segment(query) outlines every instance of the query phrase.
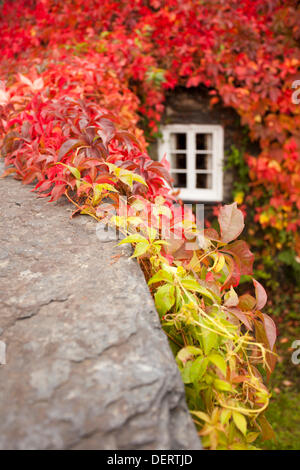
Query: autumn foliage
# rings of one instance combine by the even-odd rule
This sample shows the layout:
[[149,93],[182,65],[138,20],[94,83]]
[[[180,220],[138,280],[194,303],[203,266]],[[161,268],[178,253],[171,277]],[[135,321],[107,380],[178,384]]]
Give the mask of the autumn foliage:
[[[14,87],[15,71],[21,71],[32,80],[43,78],[46,88],[52,79],[52,94],[75,87],[78,94],[87,96],[98,95],[104,90],[103,99],[132,126],[141,116],[152,132],[156,133],[163,110],[164,92],[178,85],[193,87],[203,84],[210,89],[212,105],[219,100],[238,111],[244,125],[248,126],[251,138],[258,140],[262,149],[260,157],[246,155],[249,166],[252,190],[246,201],[257,208],[257,221],[264,228],[273,227],[272,236],[276,244],[276,232],[284,230],[295,234],[299,228],[300,190],[299,136],[300,122],[300,106],[292,103],[293,83],[298,77],[299,65],[300,12],[297,1],[262,0],[211,0],[179,2],[175,0],[137,0],[125,1],[69,0],[62,2],[51,0],[3,1],[1,18],[2,76],[8,88]],[[299,239],[293,236],[289,238],[289,243],[299,256]]]
[[[120,243],[132,243],[150,286],[165,329],[170,338],[187,390],[188,401],[206,446],[212,448],[250,448],[260,431],[267,439],[272,434],[263,414],[268,404],[269,394],[263,380],[274,367],[276,329],[270,317],[261,312],[266,302],[265,290],[253,279],[254,295],[238,293],[240,276],[252,276],[253,256],[245,242],[236,239],[243,229],[243,217],[235,204],[221,208],[219,216],[219,231],[208,229],[201,243],[192,250],[186,250],[187,238],[198,237],[192,213],[183,221],[181,207],[176,204],[166,163],[152,162],[146,151],[146,141],[140,122],[150,135],[156,135],[164,107],[165,92],[179,85],[194,87],[203,84],[209,89],[212,106],[220,100],[237,111],[251,138],[259,141],[261,148],[260,156],[246,155],[252,187],[245,201],[255,207],[257,224],[271,229],[271,242],[275,230],[296,233],[299,228],[300,190],[300,164],[299,155],[300,107],[292,103],[292,82],[296,79],[299,66],[300,13],[296,1],[222,0],[195,2],[161,1],[65,0],[6,1],[1,6],[0,35],[2,50],[0,66],[0,127],[3,157],[7,166],[5,174],[12,174],[25,183],[33,183],[40,196],[49,196],[52,202],[65,194],[75,205],[76,211],[117,226],[128,237]],[[129,206],[125,221],[120,211],[120,196],[127,197]],[[171,231],[167,238],[162,232],[162,220],[167,220]],[[299,249],[296,235],[288,241],[294,251]],[[104,205],[108,197],[113,202],[107,211]],[[182,239],[173,240],[178,231],[183,231]],[[149,214],[154,225],[149,228]]]
[[[166,164],[151,160],[134,134],[119,128],[116,118],[97,103],[67,94],[47,100],[38,78],[31,82],[20,74],[19,94],[9,100],[7,106],[15,116],[8,124],[11,129],[4,138],[2,149],[7,167],[6,174],[14,174],[25,183],[37,182],[35,188],[41,196],[50,196],[50,202],[64,195],[74,204],[74,213],[88,214],[100,222],[114,226],[125,236],[119,244],[129,243],[134,246],[133,257],[138,258],[153,295],[164,328],[169,338],[186,386],[188,403],[205,446],[214,449],[243,449],[254,448],[253,443],[261,432],[265,439],[272,436],[272,431],[264,416],[270,396],[263,379],[271,374],[276,362],[275,350],[276,328],[272,319],[261,311],[266,304],[267,296],[262,285],[253,278],[253,296],[249,293],[238,295],[238,289],[241,275],[252,275],[254,257],[244,240],[236,240],[244,228],[244,218],[236,203],[220,208],[219,231],[213,229],[199,230],[192,212],[185,212],[174,196]],[[127,204],[124,212],[124,197]]]

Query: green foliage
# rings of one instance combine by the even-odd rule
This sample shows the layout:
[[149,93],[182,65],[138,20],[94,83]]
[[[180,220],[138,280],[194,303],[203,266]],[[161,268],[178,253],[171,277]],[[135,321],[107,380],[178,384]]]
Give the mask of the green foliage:
[[[276,334],[276,330],[271,318],[260,312],[266,301],[265,291],[259,283],[254,280],[255,298],[248,294],[240,297],[228,281],[228,274],[235,284],[232,261],[238,259],[239,270],[244,273],[251,273],[252,255],[243,241],[234,241],[244,226],[242,213],[233,205],[222,208],[219,218],[220,236],[216,231],[205,235],[205,248],[194,248],[190,254],[184,250],[186,261],[176,259],[170,264],[166,257],[172,248],[172,241],[162,245],[160,250],[150,249],[156,243],[149,237],[149,251],[141,260],[148,283],[154,295],[155,304],[160,315],[163,327],[168,336],[186,387],[187,400],[204,445],[212,449],[250,449],[255,448],[253,443],[261,431],[267,439],[272,435],[268,424],[263,417],[263,412],[267,408],[270,396],[262,381],[257,365],[268,373],[275,366],[274,355],[269,352],[273,350]],[[134,243],[136,248],[141,242],[141,234],[127,236],[121,243]],[[185,243],[183,238],[181,245]]]
[[249,191],[249,168],[244,157],[244,149],[238,149],[235,145],[231,145],[230,151],[226,152],[226,164],[224,167],[224,171],[233,170],[235,171],[236,175],[234,179],[233,186],[233,195],[235,196],[239,193],[247,194]]
[[274,450],[300,450],[300,429],[299,431],[300,413],[299,405],[300,397],[300,392],[288,391],[282,391],[279,395],[274,394],[273,398],[270,403],[269,408],[266,414],[274,429],[276,438],[265,442],[261,442],[261,446],[265,449]]

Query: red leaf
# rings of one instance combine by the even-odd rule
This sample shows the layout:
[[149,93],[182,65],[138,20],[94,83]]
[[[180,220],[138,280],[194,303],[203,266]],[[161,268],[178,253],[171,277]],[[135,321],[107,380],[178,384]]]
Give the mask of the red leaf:
[[156,174],[160,177],[164,179],[171,187],[172,185],[172,180],[170,175],[166,168],[160,162],[156,162],[151,160],[149,161],[147,161],[144,167],[146,169],[149,171],[151,171]]
[[189,88],[190,87],[197,87],[201,81],[201,76],[196,76],[189,78],[189,80],[187,81],[187,85],[185,85]]
[[64,194],[65,190],[65,185],[56,185],[53,189],[51,193],[51,198],[49,202],[53,202],[56,201]]
[[208,228],[204,230],[204,236],[209,239],[215,241],[220,241],[220,238],[218,232],[214,229],[212,228]]
[[231,256],[225,255],[225,257],[228,267],[229,273],[221,289],[222,291],[225,289],[229,289],[232,285],[232,287],[236,287],[239,283],[240,279],[240,273],[238,265],[236,264],[234,260]]
[[52,186],[53,182],[48,180],[40,181],[39,184],[38,182],[34,189],[37,190],[39,190],[41,192],[48,190]]
[[273,350],[275,343],[277,335],[277,331],[276,326],[274,322],[271,317],[266,314],[262,314],[265,327],[266,334],[267,336],[271,351]]
[[101,129],[97,129],[97,133],[101,138],[106,149],[109,143],[115,135],[116,133],[116,129],[114,124],[111,120],[104,118],[100,118],[99,122],[100,122]]
[[275,434],[271,426],[268,422],[266,418],[263,414],[261,414],[258,419],[259,425],[262,431],[262,439],[265,440],[275,439]]
[[250,251],[248,246],[246,242],[242,240],[238,240],[233,243],[229,245],[228,249],[225,247],[226,252],[232,254],[235,258],[235,260],[239,266],[241,275],[251,275],[253,271],[254,254]]
[[3,178],[17,171],[16,168],[9,168],[5,170],[0,176],[0,178]]
[[69,139],[63,143],[58,152],[58,161],[60,161],[71,149],[80,145],[84,145],[80,140],[72,138],[73,139]]
[[267,296],[266,292],[264,288],[257,280],[253,279],[254,287],[255,285],[256,303],[256,309],[259,310],[263,309],[267,301]]
[[232,306],[229,310],[230,314],[231,313],[239,319],[247,328],[247,329],[251,330],[253,329],[251,324],[247,315],[238,308],[234,308]]
[[250,311],[254,309],[256,302],[255,298],[249,294],[243,294],[243,295],[239,297],[239,305],[238,303],[239,308],[243,310],[244,311]]
[[213,274],[210,272],[209,271],[206,275],[205,281],[206,280],[208,282],[213,282],[214,280]]
[[219,216],[218,219],[221,231],[221,238],[222,242],[227,243],[235,239],[239,236],[242,231],[244,227],[244,217],[242,211],[237,208],[237,203],[235,202],[230,205],[226,205],[220,208]]
[[129,152],[134,148],[134,144],[140,151],[141,149],[140,144],[134,135],[126,131],[119,131],[115,133],[115,138],[117,138],[120,142],[125,143],[126,147]]

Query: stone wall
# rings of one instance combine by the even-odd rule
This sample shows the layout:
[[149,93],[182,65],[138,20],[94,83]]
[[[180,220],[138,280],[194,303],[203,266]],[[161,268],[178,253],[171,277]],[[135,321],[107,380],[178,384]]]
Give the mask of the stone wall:
[[116,241],[100,241],[96,235],[96,222],[85,216],[70,218],[73,208],[64,202],[48,203],[43,199],[37,199],[28,186],[23,186],[20,182],[8,178],[0,181],[0,264],[1,288],[0,339],[6,346],[6,364],[0,365],[0,449],[200,449],[201,445],[185,402],[184,387],[166,337],[162,331],[156,311],[142,273],[136,261],[129,258],[130,252],[125,248],[116,247]]

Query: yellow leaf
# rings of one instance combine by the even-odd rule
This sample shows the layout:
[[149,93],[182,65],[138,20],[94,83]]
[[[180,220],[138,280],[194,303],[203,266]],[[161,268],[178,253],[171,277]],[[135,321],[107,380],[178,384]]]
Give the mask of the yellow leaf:
[[197,271],[198,269],[199,271],[200,267],[199,259],[195,251],[194,250],[192,258],[189,263],[187,267],[188,269]]
[[199,411],[195,411],[191,410],[190,412],[198,418],[208,423],[210,423],[210,418],[206,413]]
[[208,356],[209,361],[215,365],[222,373],[225,377],[227,368],[226,362],[223,357],[217,354],[212,354]]
[[246,435],[247,429],[247,421],[245,417],[240,413],[236,411],[231,412],[233,416],[233,420],[237,428],[241,431],[243,435]]
[[225,262],[225,258],[223,254],[220,254],[219,253],[217,262],[214,268],[214,270],[217,274],[219,272],[223,269]]
[[238,205],[242,204],[244,199],[244,194],[243,192],[240,192],[236,193],[236,194],[234,198],[234,201],[237,202]]
[[259,222],[262,224],[269,222],[269,218],[270,219],[268,215],[265,213],[261,213],[263,214],[260,214],[259,218]]
[[277,172],[281,172],[281,168],[279,164],[276,160],[271,160],[268,165],[269,168],[274,168]]

